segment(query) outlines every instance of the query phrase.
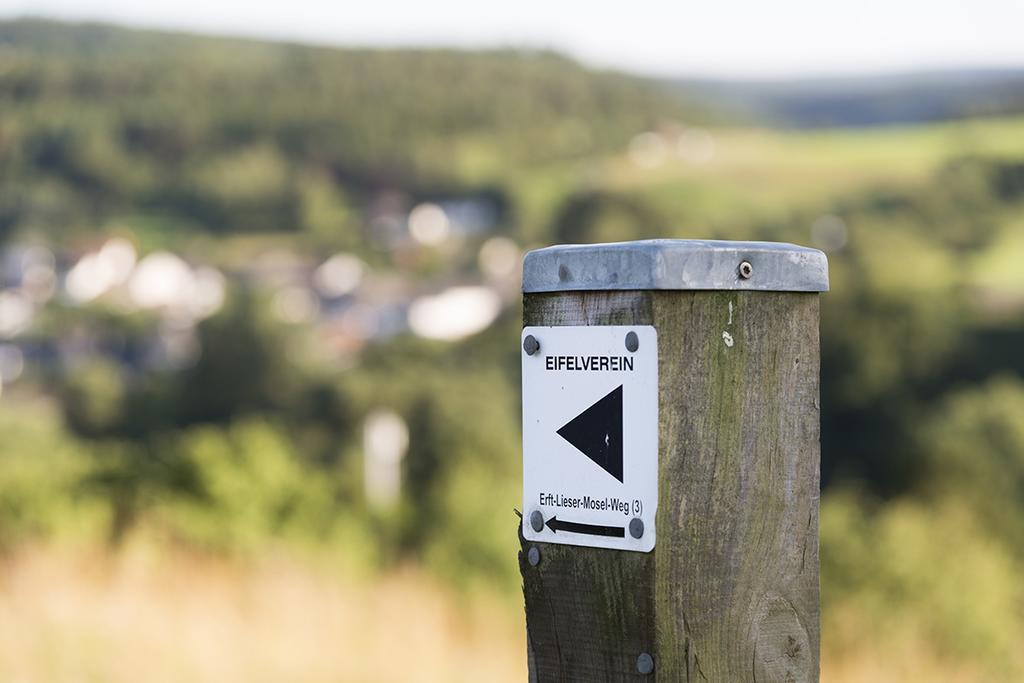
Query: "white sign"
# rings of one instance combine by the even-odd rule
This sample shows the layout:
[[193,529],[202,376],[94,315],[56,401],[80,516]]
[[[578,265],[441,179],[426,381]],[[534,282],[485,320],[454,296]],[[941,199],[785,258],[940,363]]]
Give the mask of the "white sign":
[[654,549],[658,466],[658,359],[656,330],[651,326],[566,326],[562,327],[527,327],[522,334],[523,428],[523,533],[526,540],[646,552]]

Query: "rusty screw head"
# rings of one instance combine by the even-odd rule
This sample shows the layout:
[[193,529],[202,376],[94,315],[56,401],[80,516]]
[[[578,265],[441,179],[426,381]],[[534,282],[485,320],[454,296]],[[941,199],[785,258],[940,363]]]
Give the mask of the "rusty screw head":
[[523,342],[523,350],[529,355],[533,355],[540,349],[540,342],[532,335],[527,335]]
[[748,261],[744,261],[740,263],[738,269],[739,277],[742,279],[748,279],[752,276],[753,272],[752,264]]

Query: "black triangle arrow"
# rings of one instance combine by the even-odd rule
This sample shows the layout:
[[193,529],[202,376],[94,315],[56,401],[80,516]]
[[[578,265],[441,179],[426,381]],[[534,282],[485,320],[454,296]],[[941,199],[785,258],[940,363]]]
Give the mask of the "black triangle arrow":
[[620,482],[623,482],[623,386],[621,385],[593,404],[558,430],[557,434],[568,442]]
[[625,535],[625,527],[606,526],[558,520],[556,515],[545,522],[546,526],[553,532],[556,533],[560,530],[582,534],[623,538]]

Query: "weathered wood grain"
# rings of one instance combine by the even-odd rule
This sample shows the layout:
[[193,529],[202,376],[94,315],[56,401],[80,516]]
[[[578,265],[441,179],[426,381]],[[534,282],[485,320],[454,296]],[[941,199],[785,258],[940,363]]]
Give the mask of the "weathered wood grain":
[[[524,325],[652,324],[657,328],[659,343],[659,501],[656,549],[648,554],[521,541],[520,563],[526,607],[530,678],[534,681],[611,681],[655,678],[667,681],[796,682],[818,681],[819,621],[818,558],[819,396],[818,294],[719,291],[533,293],[524,297]],[[654,656],[655,672],[647,677],[637,672],[637,657],[645,652]],[[526,559],[530,544],[539,547],[542,561],[534,568]]]

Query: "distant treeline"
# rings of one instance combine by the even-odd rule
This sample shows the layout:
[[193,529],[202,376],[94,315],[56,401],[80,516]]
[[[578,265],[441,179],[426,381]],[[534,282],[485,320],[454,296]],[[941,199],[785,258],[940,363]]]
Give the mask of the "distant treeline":
[[66,232],[69,227],[100,223],[127,213],[175,231],[195,230],[219,233],[308,229],[316,192],[339,204],[366,202],[374,190],[391,187],[417,195],[475,189],[464,170],[482,156],[491,165],[516,165],[582,157],[623,148],[631,136],[667,118],[689,119],[708,115],[679,95],[642,79],[592,71],[552,52],[337,49],[135,31],[99,25],[76,26],[35,21],[0,22],[0,100],[3,159],[0,195],[0,234],[22,226]]
[[858,127],[935,122],[981,116],[1003,116],[1024,112],[1024,67],[1017,69],[993,69],[955,70],[866,77],[826,78],[761,82],[684,80],[669,81],[672,85],[692,98],[749,120],[763,121],[773,125],[797,128]]

